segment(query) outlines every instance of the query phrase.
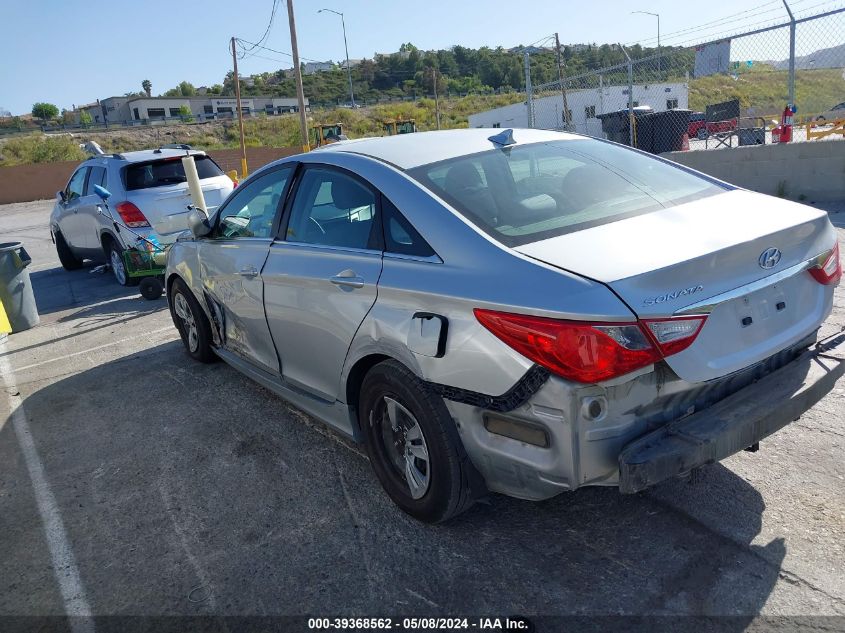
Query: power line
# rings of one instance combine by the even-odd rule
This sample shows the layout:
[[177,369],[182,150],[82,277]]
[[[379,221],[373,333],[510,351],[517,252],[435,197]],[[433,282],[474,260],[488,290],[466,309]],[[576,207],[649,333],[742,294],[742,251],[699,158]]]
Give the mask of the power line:
[[[266,51],[292,58],[292,54],[285,51],[280,51],[263,45],[259,43],[252,42],[239,38],[235,38],[237,43],[241,48],[246,50],[243,44],[247,44],[251,47],[247,50],[253,50],[256,48],[262,49]],[[312,59],[300,56],[300,59],[311,62],[320,63],[319,60]],[[239,56],[239,59],[243,59],[243,56]]]
[[262,45],[268,37],[272,28],[276,11],[278,6],[278,0],[273,0],[270,18],[264,33],[258,41],[258,43],[254,43],[248,50],[244,46],[244,51],[240,58],[243,59],[247,57],[247,53]]
[[[713,41],[735,37],[741,37],[756,27],[769,26],[776,27],[789,25],[786,19],[778,24],[774,18],[768,18],[760,21],[744,25],[744,32],[738,32],[737,28],[713,32],[712,29],[705,29],[700,33],[696,34],[696,39],[687,39],[671,44],[671,46],[688,47],[701,42]],[[831,0],[827,0],[823,2],[803,8],[802,11],[808,11],[831,3]]]
[[[770,0],[770,1],[745,10],[690,27],[667,33],[661,35],[661,40],[665,42],[677,35],[687,33],[703,30],[712,25],[717,26],[723,23],[728,23],[744,19],[748,19],[764,13],[767,13],[782,7],[780,0]],[[624,45],[644,44],[656,41],[656,37],[650,37],[645,39],[629,42]],[[748,16],[747,14],[777,3],[777,7]]]

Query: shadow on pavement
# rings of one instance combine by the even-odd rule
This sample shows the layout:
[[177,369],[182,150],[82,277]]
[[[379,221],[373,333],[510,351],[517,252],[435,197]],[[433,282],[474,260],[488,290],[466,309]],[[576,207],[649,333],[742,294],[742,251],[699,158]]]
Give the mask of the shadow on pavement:
[[[123,287],[118,284],[109,270],[104,273],[92,272],[98,264],[86,263],[82,269],[68,272],[59,266],[52,268],[35,271],[30,276],[39,314],[44,315],[76,306],[85,306],[119,297],[140,297],[138,287]],[[150,302],[150,305],[162,304],[163,301]]]
[[[51,384],[28,396],[24,404],[34,441],[59,507],[90,603],[97,614],[210,615],[342,614],[346,616],[462,614],[585,615],[736,615],[722,630],[744,630],[766,602],[778,578],[786,547],[780,538],[764,546],[751,544],[761,529],[762,497],[751,485],[720,464],[705,468],[693,483],[673,480],[644,495],[622,496],[612,489],[586,489],[537,504],[496,496],[443,526],[422,525],[398,511],[381,490],[366,460],[333,433],[222,363],[203,365],[189,360],[177,341],[108,363]],[[21,527],[0,540],[0,613],[61,611],[40,523],[33,510],[32,491],[10,423],[0,429],[0,522]]]

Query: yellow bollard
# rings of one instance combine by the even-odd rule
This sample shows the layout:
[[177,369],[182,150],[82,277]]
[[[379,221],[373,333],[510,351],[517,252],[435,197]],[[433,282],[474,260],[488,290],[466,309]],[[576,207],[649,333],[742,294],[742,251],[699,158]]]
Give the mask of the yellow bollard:
[[9,321],[4,308],[2,302],[0,302],[0,334],[10,334],[12,331],[11,325]]

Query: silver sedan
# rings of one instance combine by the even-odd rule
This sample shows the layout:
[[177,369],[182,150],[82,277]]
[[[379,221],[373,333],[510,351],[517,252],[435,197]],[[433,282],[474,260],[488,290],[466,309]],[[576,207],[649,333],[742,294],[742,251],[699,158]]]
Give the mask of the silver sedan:
[[537,501],[587,485],[613,486],[629,494],[757,444],[818,401],[843,373],[838,339],[817,341],[817,330],[828,315],[841,273],[836,234],[824,211],[742,190],[655,157],[597,139],[545,131],[475,129],[425,133],[343,142],[267,165],[244,181],[210,218],[193,213],[191,230],[170,249],[166,278],[171,314],[189,354],[199,361],[223,360],[318,419],[365,445],[377,478],[399,507],[423,521],[442,521],[462,511],[488,490]]

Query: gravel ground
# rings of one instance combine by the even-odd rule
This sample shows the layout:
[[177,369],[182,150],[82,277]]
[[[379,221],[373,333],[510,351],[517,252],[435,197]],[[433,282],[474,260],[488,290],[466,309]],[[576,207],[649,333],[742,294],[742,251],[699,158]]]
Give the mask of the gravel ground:
[[[726,630],[745,630],[754,616],[845,616],[845,384],[838,387],[800,420],[763,442],[758,453],[743,453],[701,470],[691,481],[670,481],[638,496],[622,496],[610,489],[585,489],[538,504],[495,496],[447,525],[426,527],[401,514],[383,493],[360,450],[225,365],[193,363],[182,350],[163,301],[149,302],[88,269],[68,273],[59,268],[47,229],[50,201],[0,206],[2,240],[21,240],[33,256],[32,275],[42,324],[9,337],[0,353],[8,397],[0,400],[0,615],[86,614],[109,615],[450,615],[733,615]],[[845,290],[840,287],[826,333],[845,326]],[[841,234],[845,236],[845,202],[825,205]],[[843,617],[812,621],[826,631],[845,627]]]

